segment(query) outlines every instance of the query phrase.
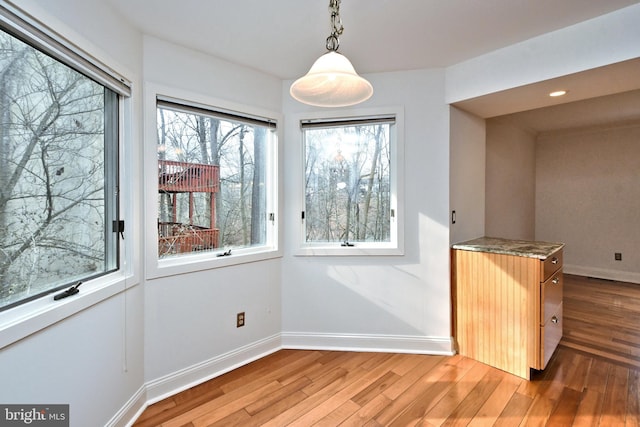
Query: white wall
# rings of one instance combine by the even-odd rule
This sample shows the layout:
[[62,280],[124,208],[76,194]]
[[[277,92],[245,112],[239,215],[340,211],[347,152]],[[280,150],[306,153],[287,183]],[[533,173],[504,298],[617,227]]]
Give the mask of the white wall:
[[[280,260],[276,259],[162,278],[148,281],[145,286],[145,372],[149,400],[155,401],[278,349],[280,344],[279,333],[281,329]],[[246,326],[236,329],[236,312],[246,312]]]
[[451,243],[457,243],[485,235],[485,182],[486,132],[485,120],[457,108],[450,107],[450,150],[451,154],[450,165],[450,199],[451,211],[455,210],[455,223],[450,225]]
[[[441,69],[367,75],[375,89],[373,97],[356,108],[399,106],[404,107],[405,163],[400,168],[405,184],[405,256],[337,257],[306,257],[293,255],[298,243],[294,227],[299,223],[302,175],[294,165],[301,161],[301,141],[299,125],[295,120],[287,120],[285,132],[285,223],[290,225],[285,232],[285,256],[282,263],[283,344],[288,347],[383,349],[393,351],[450,352],[449,237],[448,223],[449,219],[449,144],[448,107],[444,101],[444,73]],[[293,100],[288,94],[289,82],[283,84],[283,109],[287,118],[313,110]]]
[[[148,399],[154,401],[279,348],[281,326],[280,258],[145,280],[145,377],[148,387]],[[229,103],[250,108],[256,107],[279,112],[281,107],[281,81],[270,76],[214,58],[152,37],[144,36],[144,78],[146,89],[161,87],[179,94],[197,94],[198,98],[209,97],[214,107],[224,107]],[[146,94],[152,101],[144,106],[151,112],[144,117],[151,122],[145,140],[147,156],[156,157],[154,94]],[[236,312],[246,312],[246,326],[236,329]],[[155,182],[152,178],[148,196],[153,204],[157,200]],[[153,242],[155,238],[155,219],[147,230]],[[154,251],[147,251],[147,264],[156,262]]]
[[[575,130],[571,132],[544,134],[538,138],[536,154],[536,238],[541,240],[560,241],[565,242],[564,260],[565,272],[640,283],[640,254],[638,250],[640,239],[640,123],[615,128]],[[614,252],[622,252],[622,261],[614,261]]]
[[[29,404],[69,404],[71,425],[76,427],[106,425],[142,387],[143,376],[141,334],[142,317],[137,312],[141,310],[142,293],[140,285],[125,293],[113,297],[1,350],[0,355],[0,375],[2,382],[0,389],[0,400],[4,403]],[[133,408],[131,412],[123,416],[123,420],[130,418],[137,408]]]
[[242,66],[236,65],[200,52],[170,43],[151,36],[144,36],[144,82],[151,82],[173,87],[177,89],[198,93],[222,100],[270,110],[280,112],[281,108],[281,81],[276,78]]
[[[125,176],[130,183],[125,190],[124,214],[127,219],[127,243],[131,242],[128,248],[125,270],[129,272],[128,289],[117,291],[111,296],[5,347],[0,347],[0,403],[34,404],[53,403],[70,404],[71,426],[96,426],[130,419],[138,408],[136,396],[140,396],[143,383],[143,293],[141,285],[136,286],[140,265],[139,245],[133,243],[141,240],[140,227],[132,222],[139,217],[140,175],[136,175],[138,169]],[[81,2],[66,0],[51,2],[22,0],[18,2],[19,6],[122,74],[134,83],[134,96],[139,96],[142,48],[141,35],[129,26],[103,2],[96,0]],[[127,144],[122,163],[129,164],[140,161],[139,145],[141,112],[138,104],[134,101],[127,103]],[[59,314],[83,301],[99,301],[90,283],[85,283],[75,301],[66,300],[60,304]]]
[[515,239],[531,240],[535,239],[535,213],[536,135],[517,126],[505,119],[498,118],[487,120],[486,147],[486,212],[485,231],[487,236]]

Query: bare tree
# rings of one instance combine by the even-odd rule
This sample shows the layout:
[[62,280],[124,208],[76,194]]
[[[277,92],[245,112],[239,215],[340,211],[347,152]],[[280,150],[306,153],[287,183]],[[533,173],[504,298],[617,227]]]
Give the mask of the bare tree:
[[266,198],[266,157],[267,129],[263,127],[253,127],[254,134],[253,153],[254,162],[252,182],[251,199],[251,216],[250,220],[251,228],[251,237],[250,242],[252,245],[263,244],[266,236],[266,206],[265,202]]
[[104,122],[105,88],[10,36],[0,33],[0,115],[1,121],[0,144],[0,260],[1,300],[6,301],[50,286],[51,282],[62,281],[104,270],[105,258],[105,214]]
[[[364,194],[362,223],[362,231],[358,233],[358,239],[364,239],[367,234],[368,229],[369,213],[371,206],[371,199],[372,201],[375,180],[378,170],[378,163],[380,160],[381,150],[382,126],[375,126],[374,143],[374,151],[371,157],[371,162],[368,173],[366,190]],[[381,194],[378,190],[376,193]]]
[[388,125],[375,124],[338,128],[313,128],[305,131],[305,146],[306,168],[305,185],[306,189],[305,211],[306,241],[383,241],[389,238],[390,233],[389,212],[390,196],[389,175],[389,152]]

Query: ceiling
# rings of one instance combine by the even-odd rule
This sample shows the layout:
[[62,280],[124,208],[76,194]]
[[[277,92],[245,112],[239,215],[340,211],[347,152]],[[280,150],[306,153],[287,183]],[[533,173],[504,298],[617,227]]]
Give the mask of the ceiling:
[[[348,56],[359,73],[370,73],[447,67],[474,57],[635,4],[638,0],[341,0],[340,13],[345,30],[340,39],[340,52]],[[305,74],[315,59],[325,52],[325,39],[330,33],[328,0],[232,0],[107,0],[122,17],[144,33],[212,55],[284,79],[293,79]],[[492,105],[493,111],[475,112],[484,118],[544,106],[529,99],[529,92],[507,92],[484,97],[465,107],[474,113],[474,107]],[[607,87],[588,95],[592,97],[629,90]],[[569,97],[555,102],[576,104],[579,99]],[[518,108],[504,109],[515,99],[519,100]],[[540,126],[531,117],[528,126]],[[640,66],[636,65],[629,70],[640,73]],[[638,90],[640,79],[632,78]]]
[[[640,58],[630,60],[527,85],[458,102],[453,105],[484,118],[503,117],[534,133],[558,131],[568,129],[625,124],[632,122],[640,122]],[[560,89],[567,90],[567,94],[557,98],[548,97],[550,92]]]
[[[340,13],[345,30],[340,40],[340,51],[349,57],[359,73],[367,73],[445,67],[506,46],[587,20],[636,3],[640,0],[349,0],[341,0]],[[325,51],[325,40],[329,33],[329,0],[112,0],[108,0],[126,20],[146,33],[285,79],[293,79],[306,72],[316,58]]]
[[529,110],[521,112],[496,117],[501,120],[508,120],[520,127],[533,133],[554,132],[577,129],[617,126],[640,123],[640,90],[631,91],[573,102],[560,104],[553,106]]

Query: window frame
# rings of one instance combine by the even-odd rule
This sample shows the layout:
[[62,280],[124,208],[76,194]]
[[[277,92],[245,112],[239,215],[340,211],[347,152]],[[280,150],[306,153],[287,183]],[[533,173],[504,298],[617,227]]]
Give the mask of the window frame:
[[[282,231],[280,213],[282,209],[280,196],[282,181],[281,177],[282,139],[282,119],[281,114],[271,111],[214,98],[209,96],[155,83],[147,82],[145,86],[145,153],[144,157],[146,190],[145,203],[145,215],[147,219],[144,223],[146,248],[145,255],[145,277],[151,279],[260,261],[281,257],[283,252],[279,244],[282,240]],[[267,221],[267,242],[262,246],[232,249],[231,255],[218,257],[225,250],[198,252],[186,255],[159,258],[157,222],[158,215],[157,142],[157,100],[165,101],[215,112],[232,114],[240,117],[264,119],[275,123],[274,140],[267,152],[266,186],[267,190],[267,213],[274,213],[274,221]]]
[[[404,174],[402,173],[404,164],[404,109],[398,106],[390,107],[352,109],[327,112],[321,111],[295,116],[297,146],[299,147],[298,164],[296,176],[299,181],[298,202],[295,217],[299,225],[295,227],[297,235],[296,239],[297,245],[293,254],[298,256],[404,256]],[[391,116],[395,117],[395,122],[390,130],[390,159],[391,163],[389,176],[391,187],[390,209],[394,210],[394,215],[390,219],[391,226],[389,242],[354,242],[354,246],[341,246],[341,242],[306,242],[306,224],[301,213],[306,210],[305,181],[306,148],[302,122],[311,122],[315,123],[347,121],[351,119],[365,122],[369,119],[374,123],[377,118]]]
[[[123,220],[127,223],[131,223],[136,199],[136,188],[120,187],[120,182],[131,182],[132,164],[138,157],[134,149],[126,141],[131,141],[132,131],[132,122],[131,81],[115,70],[121,67],[117,64],[107,65],[84,49],[98,51],[92,44],[82,48],[71,39],[51,28],[16,6],[7,3],[0,5],[0,25],[7,33],[40,50],[60,62],[115,92],[117,106],[116,110],[117,122],[115,154],[117,165],[112,165],[110,173],[115,175],[117,220]],[[120,238],[117,241],[117,266],[114,270],[93,278],[88,279],[83,283],[79,293],[68,298],[55,301],[52,296],[58,292],[53,291],[37,298],[9,308],[0,312],[0,350],[30,335],[42,330],[100,302],[139,284],[139,272],[134,269],[135,248],[139,246],[130,239],[124,240]]]

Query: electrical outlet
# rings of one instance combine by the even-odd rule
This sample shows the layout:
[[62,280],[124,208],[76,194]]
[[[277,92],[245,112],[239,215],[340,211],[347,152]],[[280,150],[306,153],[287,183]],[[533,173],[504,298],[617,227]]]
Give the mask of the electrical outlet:
[[237,328],[242,327],[245,325],[245,312],[239,312],[241,313],[237,313],[236,324]]
[[617,261],[621,261],[622,259],[622,253],[616,253],[618,252],[614,253],[614,259]]

